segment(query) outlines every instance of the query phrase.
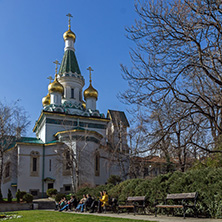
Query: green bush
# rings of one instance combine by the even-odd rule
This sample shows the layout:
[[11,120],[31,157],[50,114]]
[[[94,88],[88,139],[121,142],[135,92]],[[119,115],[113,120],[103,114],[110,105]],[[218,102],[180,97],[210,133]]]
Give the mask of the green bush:
[[20,191],[20,198],[23,200],[25,194],[27,194],[27,192],[25,191]]
[[49,197],[53,197],[52,196],[57,194],[57,190],[53,188],[49,189],[48,188],[47,192],[46,192]]
[[21,198],[21,193],[19,188],[18,191],[17,190],[16,195],[17,203],[19,203]]
[[122,181],[120,177],[121,176],[114,175],[112,175],[108,178],[107,183],[109,184],[113,184],[114,185],[118,184]]
[[27,203],[31,203],[33,200],[33,195],[32,195],[28,193],[27,193],[23,196],[23,200],[27,202]]
[[12,202],[13,197],[10,189],[8,189],[8,196],[7,194],[8,198],[8,202]]
[[[76,196],[80,199],[84,193],[85,194],[90,193],[92,196],[97,197],[99,196],[99,191],[106,190],[111,197],[119,198],[119,202],[126,200],[127,196],[146,196],[150,211],[154,213],[154,204],[156,199],[164,199],[168,193],[177,193],[198,192],[197,205],[198,214],[203,216],[215,218],[221,218],[222,214],[222,188],[222,168],[210,168],[204,168],[192,169],[184,173],[178,171],[169,173],[164,175],[160,175],[152,179],[133,179],[124,181],[114,186],[113,184],[102,185],[95,188],[84,187],[77,192]],[[186,214],[194,214],[193,209],[188,209]],[[178,210],[177,213],[182,215],[182,211]]]

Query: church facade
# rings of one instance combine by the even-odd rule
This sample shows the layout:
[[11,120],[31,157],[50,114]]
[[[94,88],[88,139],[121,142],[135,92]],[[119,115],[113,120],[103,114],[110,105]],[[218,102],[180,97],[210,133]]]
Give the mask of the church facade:
[[56,68],[54,80],[48,86],[48,94],[42,100],[43,108],[39,118],[36,122],[33,130],[36,134],[36,138],[25,137],[17,138],[13,144],[5,150],[4,159],[4,166],[2,190],[3,196],[7,196],[8,189],[12,189],[13,197],[18,189],[30,193],[35,197],[44,197],[48,188],[55,188],[58,192],[67,193],[74,192],[78,187],[85,186],[94,186],[106,183],[110,175],[118,175],[124,179],[127,179],[129,165],[127,140],[126,137],[129,124],[124,112],[112,110],[108,110],[106,115],[102,114],[97,108],[98,92],[93,86],[91,77],[92,67],[88,68],[90,76],[90,80],[88,88],[83,92],[85,81],[80,71],[75,52],[74,46],[76,35],[71,31],[70,20],[69,16],[69,27],[63,36],[65,44],[64,55],[58,72],[58,63],[56,60]]

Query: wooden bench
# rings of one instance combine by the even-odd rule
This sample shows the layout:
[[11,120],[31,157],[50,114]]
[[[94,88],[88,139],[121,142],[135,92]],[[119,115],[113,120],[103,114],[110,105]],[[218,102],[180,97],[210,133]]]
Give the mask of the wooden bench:
[[129,210],[132,209],[134,213],[135,216],[136,212],[138,213],[139,208],[142,208],[144,212],[145,215],[146,199],[146,197],[144,196],[135,196],[133,197],[128,197],[126,203],[123,205],[118,205],[118,215],[120,212],[120,210],[126,209],[129,214]]
[[[195,216],[197,216],[196,204],[198,193],[196,192],[192,192],[194,193],[185,193],[167,194],[166,200],[165,198],[164,204],[160,205],[161,204],[156,204],[155,207],[155,216],[157,216],[157,209],[160,208],[164,208],[179,209],[183,209],[183,216],[185,220],[185,215],[187,207],[188,208],[193,208],[195,212]],[[167,203],[171,200],[176,204],[169,204]]]

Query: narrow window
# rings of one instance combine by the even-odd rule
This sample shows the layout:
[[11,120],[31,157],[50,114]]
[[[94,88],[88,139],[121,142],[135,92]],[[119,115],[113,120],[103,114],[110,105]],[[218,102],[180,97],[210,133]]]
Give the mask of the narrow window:
[[74,98],[74,90],[75,89],[71,88],[71,98]]
[[33,167],[32,171],[35,172],[37,171],[37,158],[35,157],[33,157]]
[[100,170],[99,169],[99,159],[97,155],[96,157],[96,171]]
[[49,161],[49,171],[51,171],[51,158]]
[[99,176],[100,174],[100,157],[99,153],[96,153],[95,158],[95,176]]
[[39,152],[35,151],[32,151],[30,154],[30,176],[38,176],[39,172],[38,173],[39,169]]

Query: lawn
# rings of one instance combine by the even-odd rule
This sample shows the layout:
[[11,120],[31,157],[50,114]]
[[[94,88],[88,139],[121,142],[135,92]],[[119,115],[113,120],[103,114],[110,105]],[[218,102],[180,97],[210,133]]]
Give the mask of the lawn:
[[[54,221],[64,222],[71,221],[86,222],[90,221],[91,222],[111,222],[115,221],[132,222],[138,222],[143,220],[134,220],[118,218],[105,217],[90,215],[85,215],[69,213],[56,212],[52,211],[34,210],[30,211],[26,211],[8,212],[5,214],[10,215],[22,216],[21,218],[11,219],[8,221],[15,221],[20,222],[18,221],[27,222],[35,222],[39,221],[43,222],[56,222]],[[0,219],[1,222],[4,219]],[[2,214],[1,212],[0,215]]]

